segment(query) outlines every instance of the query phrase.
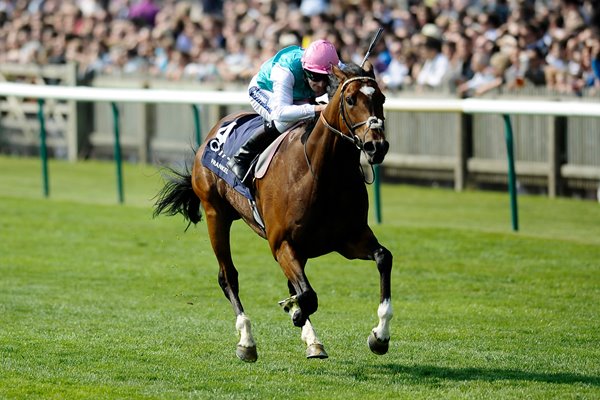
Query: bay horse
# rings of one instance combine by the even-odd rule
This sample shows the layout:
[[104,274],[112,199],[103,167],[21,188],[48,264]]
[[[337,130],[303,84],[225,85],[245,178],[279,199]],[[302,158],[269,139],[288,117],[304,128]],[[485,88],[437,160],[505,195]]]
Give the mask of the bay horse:
[[355,64],[349,64],[342,68],[333,67],[329,88],[330,100],[327,107],[311,125],[293,128],[283,140],[264,177],[254,181],[256,206],[264,222],[265,230],[255,221],[249,201],[201,163],[203,151],[222,123],[232,119],[231,115],[224,118],[214,127],[196,153],[192,169],[182,172],[169,169],[164,186],[157,197],[153,216],[182,214],[189,222],[195,224],[201,220],[200,204],[203,209],[211,244],[219,265],[218,281],[236,316],[236,328],[240,337],[236,353],[241,360],[251,362],[257,361],[256,345],[251,330],[251,324],[239,298],[238,273],[232,259],[230,245],[230,229],[234,220],[242,219],[260,236],[268,241],[272,254],[287,278],[290,297],[279,304],[290,314],[293,325],[300,327],[308,358],[328,358],[327,354],[308,317],[317,311],[318,299],[305,274],[305,267],[308,259],[335,252],[349,259],[374,260],[380,275],[380,298],[377,312],[379,323],[371,332],[367,341],[372,352],[382,355],[388,351],[390,335],[389,322],[392,317],[391,286],[392,253],[380,244],[368,224],[368,195],[360,159],[362,152],[371,165],[382,163],[390,144],[385,139],[383,106],[385,98],[376,81],[372,65],[366,61],[364,69]]

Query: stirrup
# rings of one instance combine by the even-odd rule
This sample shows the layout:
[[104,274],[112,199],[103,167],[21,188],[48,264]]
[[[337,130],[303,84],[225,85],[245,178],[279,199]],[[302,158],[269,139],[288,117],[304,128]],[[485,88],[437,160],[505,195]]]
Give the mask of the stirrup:
[[264,232],[266,230],[265,225],[259,212],[255,201],[253,200],[247,200],[249,201],[253,216],[256,222],[261,228]]

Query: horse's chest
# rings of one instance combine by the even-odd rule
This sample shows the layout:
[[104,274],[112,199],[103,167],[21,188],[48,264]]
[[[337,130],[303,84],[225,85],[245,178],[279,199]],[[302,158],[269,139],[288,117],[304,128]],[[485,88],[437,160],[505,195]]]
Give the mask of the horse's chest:
[[368,213],[368,197],[366,191],[355,188],[343,187],[332,187],[325,191],[323,196],[314,204],[315,211],[320,214],[319,216],[321,220],[326,221],[342,228],[362,223],[363,217]]

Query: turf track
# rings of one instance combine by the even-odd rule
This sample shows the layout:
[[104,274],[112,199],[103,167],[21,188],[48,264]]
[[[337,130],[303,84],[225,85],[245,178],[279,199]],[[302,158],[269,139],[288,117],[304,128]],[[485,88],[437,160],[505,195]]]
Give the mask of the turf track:
[[125,205],[117,205],[113,164],[85,162],[74,164],[55,161],[50,164],[51,198],[42,199],[39,160],[0,157],[0,398],[264,399],[520,398],[600,398],[600,205],[592,202],[519,196],[521,232],[512,233],[506,193],[466,192],[383,185],[383,225],[372,225],[380,240],[394,253],[392,342],[389,354],[379,357],[368,352],[366,337],[376,322],[378,276],[374,265],[333,255],[310,261],[307,273],[320,298],[320,308],[312,319],[331,357],[327,361],[306,360],[299,332],[275,303],[287,294],[285,280],[263,242],[241,223],[234,225],[234,259],[239,267],[242,300],[254,324],[260,360],[251,366],[237,360],[234,353],[236,340],[233,312],[217,286],[217,269],[203,222],[185,233],[181,217],[151,219],[151,199],[161,184],[155,168],[125,164]]

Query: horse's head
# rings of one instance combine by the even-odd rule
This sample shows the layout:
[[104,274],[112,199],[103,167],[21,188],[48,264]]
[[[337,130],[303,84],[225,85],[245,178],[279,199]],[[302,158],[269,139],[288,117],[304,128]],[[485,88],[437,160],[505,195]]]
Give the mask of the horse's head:
[[385,138],[383,105],[385,101],[385,97],[376,82],[373,69],[370,63],[366,62],[364,70],[355,64],[348,64],[343,70],[334,65],[333,72],[339,83],[331,102],[338,102],[339,109],[338,130],[323,118],[325,125],[332,130],[355,143],[357,147],[365,153],[367,160],[370,164],[381,164],[389,148],[389,144]]

